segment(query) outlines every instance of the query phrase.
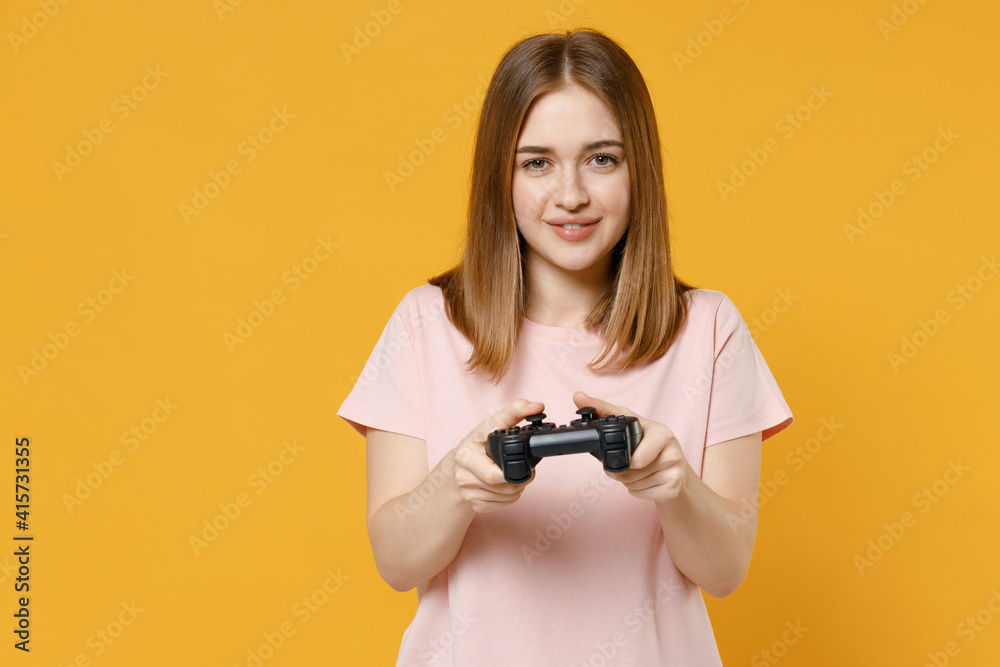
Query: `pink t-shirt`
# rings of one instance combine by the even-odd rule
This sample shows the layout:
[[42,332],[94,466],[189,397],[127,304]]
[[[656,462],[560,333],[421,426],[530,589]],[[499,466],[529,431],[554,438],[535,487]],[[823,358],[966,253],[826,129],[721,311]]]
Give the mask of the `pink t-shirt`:
[[[680,665],[686,667],[722,665],[700,589],[676,568],[667,552],[654,502],[633,498],[623,486],[607,477],[598,458],[581,454],[544,458],[520,499],[508,508],[475,516],[455,561],[418,589],[419,607],[403,637],[397,665],[504,666]],[[585,368],[602,346],[598,336],[584,330],[549,327],[525,319],[511,369],[498,386],[464,368],[472,346],[446,317],[441,289],[427,284],[409,292],[394,312],[356,384],[337,413],[364,435],[367,426],[425,440],[430,469],[475,426],[516,398],[543,401],[548,420],[562,425],[577,417],[571,395],[580,390],[667,425],[674,432],[691,467],[700,474],[705,447],[759,431],[767,439],[792,423],[791,413],[736,307],[723,293],[707,290],[690,291],[690,317],[667,353],[655,362],[615,374],[597,374]]]

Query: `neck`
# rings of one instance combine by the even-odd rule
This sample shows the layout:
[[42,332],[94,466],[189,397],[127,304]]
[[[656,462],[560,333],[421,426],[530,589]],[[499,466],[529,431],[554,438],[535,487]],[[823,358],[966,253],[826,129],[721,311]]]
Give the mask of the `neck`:
[[530,320],[539,324],[555,327],[583,329],[587,327],[587,319],[607,287],[611,266],[610,256],[595,265],[580,271],[567,271],[533,259],[529,254],[527,260],[528,294],[525,316]]

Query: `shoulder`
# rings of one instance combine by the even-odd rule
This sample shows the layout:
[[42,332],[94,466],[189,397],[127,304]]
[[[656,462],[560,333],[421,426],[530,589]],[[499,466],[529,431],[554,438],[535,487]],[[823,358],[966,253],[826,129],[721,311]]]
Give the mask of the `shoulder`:
[[420,311],[442,306],[444,301],[442,291],[437,287],[429,284],[425,284],[408,290],[396,305],[394,315],[399,316],[407,316]]
[[727,324],[735,320],[742,321],[741,315],[732,300],[723,292],[715,290],[697,288],[690,290],[683,295],[688,299],[689,308],[688,313],[688,322],[704,324],[708,322]]
[[705,289],[694,289],[684,294],[690,300],[684,331],[690,336],[713,340],[716,353],[734,337],[741,340],[745,337],[749,338],[749,331],[738,308],[726,294],[720,291]]
[[442,290],[438,287],[427,283],[409,290],[399,304],[398,310],[410,316],[418,316],[432,312],[444,312],[444,296]]
[[443,304],[444,299],[442,289],[436,286],[429,284],[424,284],[410,290],[405,296],[403,300],[408,301],[414,304],[418,307],[429,307],[435,304]]
[[415,330],[435,325],[446,325],[448,321],[443,292],[439,287],[427,283],[409,290],[398,304],[392,318],[399,318],[411,333]]

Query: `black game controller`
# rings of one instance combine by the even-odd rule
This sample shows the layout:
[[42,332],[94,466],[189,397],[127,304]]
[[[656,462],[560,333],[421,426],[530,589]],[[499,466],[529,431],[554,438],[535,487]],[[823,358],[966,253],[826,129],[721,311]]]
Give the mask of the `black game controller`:
[[530,479],[532,470],[543,457],[558,455],[588,452],[603,462],[605,471],[620,472],[629,469],[632,454],[644,434],[637,418],[629,416],[611,416],[600,418],[595,417],[596,410],[592,408],[583,408],[576,411],[580,418],[563,427],[544,421],[546,414],[535,414],[525,418],[531,425],[497,430],[488,436],[488,454],[503,469],[505,480],[512,483],[522,483]]

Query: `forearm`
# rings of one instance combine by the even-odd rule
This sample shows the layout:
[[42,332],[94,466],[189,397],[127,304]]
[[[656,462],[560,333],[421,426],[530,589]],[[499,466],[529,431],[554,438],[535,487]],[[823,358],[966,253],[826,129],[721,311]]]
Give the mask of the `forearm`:
[[462,498],[454,481],[454,450],[447,454],[421,484],[411,491],[386,502],[374,515],[369,523],[369,535],[378,569],[383,578],[396,590],[405,591],[424,583],[447,567],[458,553],[475,512]]
[[686,463],[686,481],[678,495],[670,501],[656,503],[662,530],[670,556],[679,570],[696,584],[715,597],[723,597],[735,591],[742,582],[748,569],[756,535],[756,512],[742,512],[738,503],[721,496],[706,485]]

